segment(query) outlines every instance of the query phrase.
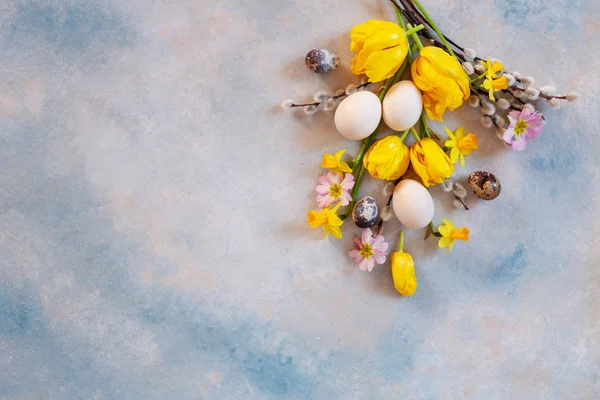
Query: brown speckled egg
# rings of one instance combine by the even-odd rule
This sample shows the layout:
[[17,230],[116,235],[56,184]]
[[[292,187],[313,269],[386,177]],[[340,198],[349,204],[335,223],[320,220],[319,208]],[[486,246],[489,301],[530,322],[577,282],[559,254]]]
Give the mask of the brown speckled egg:
[[469,175],[468,184],[476,196],[484,200],[492,200],[498,197],[501,192],[501,183],[496,177],[496,176],[488,172],[482,171],[475,171]]
[[338,56],[333,52],[329,50],[325,49],[313,49],[307,53],[305,60],[306,65],[311,72],[319,73],[323,73],[332,71],[336,69],[340,64],[340,60]]

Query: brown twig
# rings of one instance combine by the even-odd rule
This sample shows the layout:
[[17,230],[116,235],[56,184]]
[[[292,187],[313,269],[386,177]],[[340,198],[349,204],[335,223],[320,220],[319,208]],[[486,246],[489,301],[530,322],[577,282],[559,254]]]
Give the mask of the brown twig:
[[[311,102],[313,103],[293,104],[289,106],[292,108],[296,107],[313,106],[317,106],[323,103],[324,102]],[[335,100],[348,96],[344,91],[344,93],[334,96],[330,96],[329,99],[331,99]],[[364,88],[365,87],[372,83],[370,82],[366,82],[366,83],[358,85],[357,88],[358,89]],[[376,91],[380,90],[381,89],[377,89]]]

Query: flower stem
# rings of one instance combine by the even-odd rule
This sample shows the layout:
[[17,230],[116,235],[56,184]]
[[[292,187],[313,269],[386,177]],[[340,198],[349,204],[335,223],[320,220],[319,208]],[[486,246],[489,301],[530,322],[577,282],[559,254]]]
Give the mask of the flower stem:
[[450,45],[444,36],[440,31],[435,23],[431,18],[423,7],[418,0],[411,0],[413,4],[417,7],[423,16],[427,21],[443,43],[446,48],[451,55],[458,60]]
[[421,30],[425,28],[423,24],[421,24],[414,27],[409,28],[409,30],[405,31],[407,36],[408,36],[412,35]]
[[400,139],[402,142],[407,136],[410,131],[410,129],[407,129],[407,130],[403,132],[402,137],[401,135]]
[[[423,49],[423,44],[419,37],[416,33],[413,33],[411,36],[411,37],[415,42],[415,43],[419,49]],[[410,27],[411,25],[409,24],[408,26]]]
[[421,139],[418,134],[414,128],[415,127],[411,127],[410,130],[413,136],[416,140],[417,142],[421,140]]
[[403,244],[404,242],[404,230],[401,230],[398,244],[398,252],[404,252],[404,248]]
[[423,130],[429,139],[431,136],[426,118],[424,109],[421,114],[421,121],[423,126]]

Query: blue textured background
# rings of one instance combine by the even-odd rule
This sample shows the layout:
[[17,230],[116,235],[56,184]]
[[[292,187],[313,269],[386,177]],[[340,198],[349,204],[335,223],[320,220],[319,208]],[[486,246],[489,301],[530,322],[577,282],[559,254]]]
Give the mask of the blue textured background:
[[[1,0],[0,5],[0,361],[0,399],[375,399],[600,399],[600,250],[599,219],[600,149],[598,129],[600,2],[552,0],[423,1],[446,34],[484,55],[502,59],[507,68],[535,76],[540,84],[553,83],[562,91],[580,90],[585,100],[548,113],[546,131],[520,155],[506,150],[493,133],[478,126],[478,111],[464,108],[448,116],[447,125],[478,133],[481,147],[455,175],[463,181],[472,170],[483,168],[498,174],[504,186],[501,198],[485,204],[470,196],[471,212],[454,210],[447,196],[435,188],[436,220],[443,216],[471,229],[471,241],[458,244],[449,255],[437,250],[435,241],[422,242],[422,231],[408,232],[406,245],[416,259],[419,288],[414,298],[401,298],[394,292],[387,263],[370,274],[359,272],[346,255],[357,229],[346,225],[342,241],[326,240],[305,225],[306,211],[313,206],[321,155],[344,147],[353,155],[359,147],[335,133],[330,115],[283,114],[276,109],[283,98],[306,100],[319,88],[336,89],[358,80],[349,73],[348,30],[369,18],[393,18],[387,1],[283,1],[103,0]],[[342,68],[323,78],[310,73],[303,65],[304,54],[313,47],[330,47],[342,56]],[[368,180],[362,193],[379,193],[380,183]],[[390,242],[397,240],[398,223],[385,227]]]

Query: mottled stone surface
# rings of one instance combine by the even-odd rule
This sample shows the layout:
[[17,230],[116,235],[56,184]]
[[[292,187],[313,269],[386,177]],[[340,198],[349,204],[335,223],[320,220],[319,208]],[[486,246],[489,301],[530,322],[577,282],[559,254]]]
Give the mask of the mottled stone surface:
[[[336,134],[331,114],[282,113],[278,106],[283,99],[308,100],[320,89],[336,90],[361,79],[350,75],[349,30],[370,18],[394,18],[388,0],[307,0],[260,2],[185,0],[0,0],[0,126],[0,399],[60,399],[600,399],[600,202],[599,73],[600,2],[576,0],[422,0],[448,36],[546,84],[581,91],[585,101],[546,114],[547,129],[520,154],[505,149],[492,132],[479,127],[480,112],[465,107],[448,116],[446,126],[477,133],[481,149],[467,157],[466,168],[457,167],[455,179],[463,182],[475,170],[495,171],[502,181],[503,194],[491,203],[467,198],[472,211],[455,210],[439,187],[433,188],[437,224],[443,216],[471,230],[469,243],[459,242],[448,255],[432,239],[423,243],[423,230],[407,232],[405,245],[415,260],[419,288],[412,298],[401,298],[394,289],[388,264],[362,274],[347,256],[358,228],[348,221],[342,240],[322,240],[322,231],[307,229],[305,212],[313,207],[322,154],[346,148],[351,158],[360,146]],[[307,50],[320,47],[333,49],[342,58],[340,68],[323,76],[311,73],[303,63]],[[383,205],[382,184],[366,177],[360,196],[371,194]],[[400,225],[394,221],[382,229],[393,247]]]

